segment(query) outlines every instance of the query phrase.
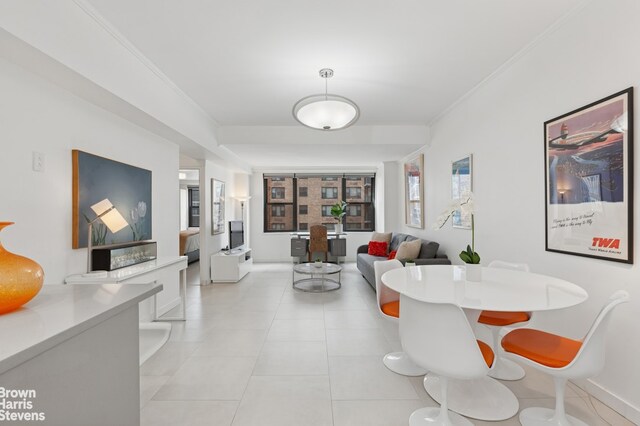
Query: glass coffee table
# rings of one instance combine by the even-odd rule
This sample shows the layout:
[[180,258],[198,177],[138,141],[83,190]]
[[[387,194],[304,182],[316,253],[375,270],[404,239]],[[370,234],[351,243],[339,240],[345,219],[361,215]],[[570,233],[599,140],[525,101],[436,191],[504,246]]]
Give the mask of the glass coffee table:
[[[307,292],[325,292],[337,290],[341,287],[341,275],[342,267],[336,264],[330,263],[321,263],[319,266],[315,263],[309,263],[295,264],[293,267],[292,279],[293,283],[293,288]],[[296,280],[296,274],[306,276]],[[337,274],[337,280],[331,276]]]

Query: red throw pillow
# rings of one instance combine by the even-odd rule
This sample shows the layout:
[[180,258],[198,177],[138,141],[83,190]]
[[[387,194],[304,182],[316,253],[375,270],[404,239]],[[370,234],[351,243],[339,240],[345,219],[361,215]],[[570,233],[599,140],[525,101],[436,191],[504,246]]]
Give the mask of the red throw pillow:
[[387,256],[388,244],[387,242],[371,241],[370,241],[368,245],[368,253],[369,255],[378,256]]
[[397,251],[394,250],[389,253],[388,260],[391,260],[395,259]]

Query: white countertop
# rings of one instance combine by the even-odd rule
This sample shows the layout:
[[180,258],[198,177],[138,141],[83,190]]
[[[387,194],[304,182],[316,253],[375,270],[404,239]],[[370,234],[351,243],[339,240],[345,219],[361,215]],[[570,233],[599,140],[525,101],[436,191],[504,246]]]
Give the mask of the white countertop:
[[81,283],[85,284],[116,283],[131,279],[150,272],[169,266],[176,264],[181,264],[180,270],[188,267],[188,258],[185,256],[176,256],[174,257],[160,257],[155,260],[142,263],[107,272],[106,276],[98,277],[88,277],[81,274],[71,275],[64,279],[66,284],[76,284]]
[[0,374],[13,368],[76,335],[123,311],[162,290],[162,285],[150,284],[138,285],[116,284],[102,284],[94,286],[74,285],[45,285],[37,296],[20,309],[0,316]]
[[430,265],[399,268],[386,272],[381,278],[386,286],[413,299],[434,303],[451,303],[467,309],[502,311],[539,311],[565,308],[579,304],[588,298],[587,292],[582,288],[568,281],[544,275],[498,268],[482,267],[482,281],[476,282],[466,281],[465,267],[454,265]]

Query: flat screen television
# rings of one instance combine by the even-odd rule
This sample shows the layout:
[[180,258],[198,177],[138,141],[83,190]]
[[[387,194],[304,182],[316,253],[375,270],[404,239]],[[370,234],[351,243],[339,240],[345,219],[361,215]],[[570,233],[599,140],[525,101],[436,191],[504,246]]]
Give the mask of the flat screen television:
[[241,246],[244,245],[244,230],[243,221],[239,220],[229,221],[229,248],[232,250]]

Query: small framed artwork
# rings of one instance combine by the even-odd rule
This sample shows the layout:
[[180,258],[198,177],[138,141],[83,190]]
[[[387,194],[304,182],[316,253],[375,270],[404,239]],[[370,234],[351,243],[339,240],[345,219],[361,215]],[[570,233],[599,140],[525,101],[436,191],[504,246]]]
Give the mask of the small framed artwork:
[[405,196],[405,213],[406,225],[411,227],[420,228],[424,228],[423,213],[424,209],[423,200],[424,175],[423,171],[424,163],[424,158],[423,154],[419,154],[404,164]]
[[212,179],[212,235],[221,234],[225,232],[225,183],[216,179]]
[[[465,194],[472,192],[472,155],[470,154],[463,158],[452,162],[451,171],[451,195],[453,200],[459,199]],[[464,213],[459,210],[453,213],[452,218],[452,224],[454,228],[471,229],[472,224],[471,217],[471,213]]]
[[546,246],[547,251],[633,264],[633,88],[629,88],[544,123]]

